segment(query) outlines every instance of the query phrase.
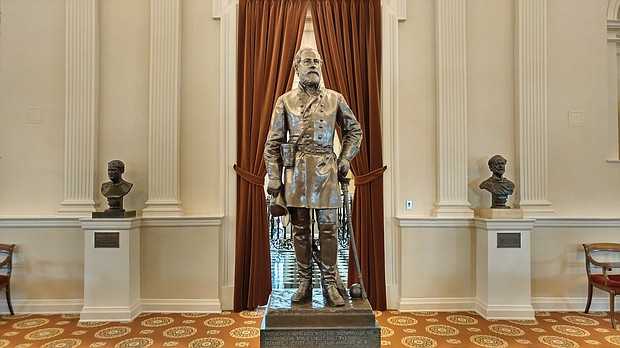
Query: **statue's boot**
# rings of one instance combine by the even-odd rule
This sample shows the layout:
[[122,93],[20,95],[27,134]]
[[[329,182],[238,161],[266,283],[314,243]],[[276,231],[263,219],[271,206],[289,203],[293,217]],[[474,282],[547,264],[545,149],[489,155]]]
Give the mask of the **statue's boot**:
[[338,290],[338,283],[339,277],[337,267],[338,235],[337,213],[336,209],[325,209],[318,214],[318,218],[321,247],[321,256],[320,261],[322,274],[323,294],[327,304],[331,306],[344,306],[345,302],[342,296]]
[[325,283],[323,289],[323,295],[327,305],[332,306],[338,307],[340,306],[344,306],[345,302],[343,298],[337,288],[335,284],[331,283]]
[[340,276],[338,268],[336,266],[336,287],[339,293],[345,300],[349,298],[349,295],[346,287]]
[[296,222],[293,222],[293,241],[300,284],[297,290],[291,298],[291,302],[300,303],[311,300],[312,296],[312,268],[311,264],[312,260],[312,247],[310,237],[309,218],[307,214],[304,216],[297,216]]
[[310,301],[312,298],[312,282],[309,280],[305,280],[300,281],[300,284],[296,292],[292,295],[291,300],[292,302],[297,303],[304,303]]

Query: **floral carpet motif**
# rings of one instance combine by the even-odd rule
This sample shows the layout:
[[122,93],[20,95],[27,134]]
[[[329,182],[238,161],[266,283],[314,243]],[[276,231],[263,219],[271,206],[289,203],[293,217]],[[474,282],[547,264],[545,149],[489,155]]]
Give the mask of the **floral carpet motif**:
[[[79,322],[79,314],[35,315],[0,316],[0,347],[25,348],[29,347],[52,348],[94,347],[117,348],[166,347],[212,348],[217,347],[259,347],[263,310],[259,309],[255,311],[209,313],[144,313],[131,322]],[[575,312],[537,312],[534,320],[486,320],[474,312],[417,312],[375,311],[375,316],[381,328],[381,346],[422,348],[443,347],[549,347],[562,348],[585,347],[620,347],[620,331],[612,329],[608,314],[603,312],[586,314]]]

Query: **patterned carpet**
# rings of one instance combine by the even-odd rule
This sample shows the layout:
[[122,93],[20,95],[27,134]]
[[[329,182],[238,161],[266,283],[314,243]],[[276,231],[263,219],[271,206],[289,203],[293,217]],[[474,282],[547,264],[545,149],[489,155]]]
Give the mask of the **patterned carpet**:
[[[31,347],[54,348],[93,347],[135,348],[140,347],[259,347],[263,310],[254,311],[245,311],[238,313],[228,311],[216,314],[173,314],[151,313],[142,315],[130,323],[107,322],[97,323],[80,323],[78,314],[0,316],[0,348],[7,347],[22,348]],[[605,347],[620,346],[620,331],[612,329],[607,313],[551,312],[538,312],[534,321],[488,321],[473,312],[433,312],[401,313],[396,311],[376,311],[375,315],[381,329],[382,346],[405,347]]]

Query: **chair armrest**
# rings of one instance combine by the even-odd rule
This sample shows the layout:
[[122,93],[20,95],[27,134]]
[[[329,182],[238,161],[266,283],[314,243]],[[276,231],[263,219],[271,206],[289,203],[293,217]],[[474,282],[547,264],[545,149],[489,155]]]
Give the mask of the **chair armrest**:
[[600,262],[594,261],[596,262],[592,262],[593,265],[600,266],[602,270],[602,274],[605,281],[605,286],[609,285],[607,283],[610,279],[608,275],[608,272],[612,271],[615,267],[616,268],[620,267],[620,262]]
[[594,259],[589,255],[586,255],[587,261],[593,265],[600,267],[602,267],[604,271],[611,271],[614,266],[617,267],[620,263],[614,263],[604,262],[600,262]]
[[9,261],[9,257],[6,257],[5,259],[0,262],[0,268],[2,268],[9,263],[10,259]]
[[603,272],[610,271],[614,268],[609,264],[605,262],[592,262],[593,265],[601,267],[603,270]]

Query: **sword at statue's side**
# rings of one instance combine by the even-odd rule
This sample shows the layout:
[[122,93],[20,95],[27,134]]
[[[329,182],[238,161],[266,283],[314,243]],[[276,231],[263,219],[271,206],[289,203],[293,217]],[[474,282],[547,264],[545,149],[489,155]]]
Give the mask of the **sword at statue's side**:
[[349,235],[351,243],[351,249],[353,250],[353,254],[357,273],[358,279],[360,285],[362,298],[367,300],[367,295],[365,289],[361,269],[357,252],[354,233],[351,218],[351,214],[349,202],[348,187],[350,180],[350,178],[343,177],[339,176],[341,187],[343,194],[344,207],[346,216],[347,228]]

